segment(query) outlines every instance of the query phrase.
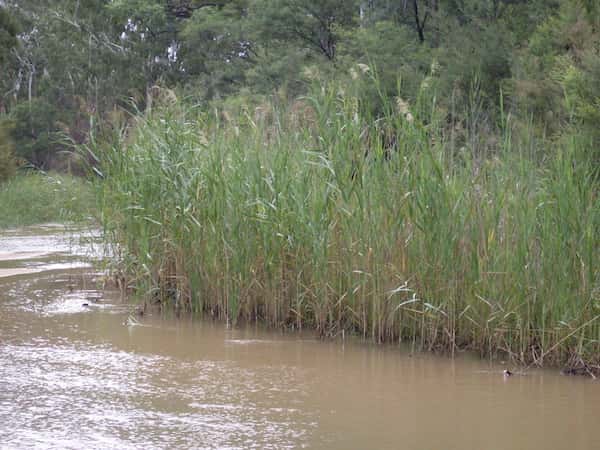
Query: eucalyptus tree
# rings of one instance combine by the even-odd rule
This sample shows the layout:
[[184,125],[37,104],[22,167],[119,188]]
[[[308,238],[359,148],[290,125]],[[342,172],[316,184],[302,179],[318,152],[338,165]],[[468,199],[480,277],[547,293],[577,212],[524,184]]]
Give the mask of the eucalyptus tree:
[[0,73],[5,74],[0,80],[0,114],[6,111],[5,102],[5,97],[10,94],[10,79],[14,78],[15,65],[13,60],[14,58],[14,52],[18,44],[17,34],[19,29],[18,24],[6,7],[0,7]]
[[182,23],[178,44],[180,58],[181,82],[188,86],[188,91],[193,90],[203,98],[221,97],[238,91],[247,84],[246,73],[256,62],[258,43],[255,38],[256,32],[250,13],[251,2],[247,0],[230,0],[209,4],[200,2],[195,4],[188,19]]
[[282,41],[306,47],[333,62],[336,57],[336,50],[339,39],[339,30],[356,25],[360,10],[360,2],[355,0],[325,0],[317,2],[309,0],[257,0],[254,6],[257,24],[261,32],[261,37],[265,44],[275,41]]
[[0,6],[0,65],[4,65],[9,56],[11,49],[17,46],[17,41],[18,25],[9,12],[5,7]]
[[129,81],[117,67],[127,67],[125,63],[126,55],[116,33],[116,27],[103,8],[110,1],[74,0],[49,1],[45,0],[20,0],[6,3],[7,11],[19,22],[21,30],[18,36],[18,44],[13,52],[12,71],[8,72],[10,79],[4,81],[9,85],[6,109],[15,125],[13,132],[19,153],[35,165],[44,166],[54,152],[62,148],[65,135],[77,141],[84,141],[90,129],[91,117],[111,107],[116,96],[127,90],[119,88]]

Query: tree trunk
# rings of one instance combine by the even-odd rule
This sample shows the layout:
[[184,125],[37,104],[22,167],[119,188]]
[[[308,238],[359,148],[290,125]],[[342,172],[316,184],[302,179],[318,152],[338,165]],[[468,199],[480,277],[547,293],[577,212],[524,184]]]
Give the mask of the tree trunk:
[[425,39],[424,34],[425,25],[428,18],[429,12],[426,13],[422,21],[419,15],[418,0],[413,0],[413,6],[415,19],[416,27],[420,43],[424,43]]
[[35,72],[35,66],[32,64],[29,69],[28,80],[28,101],[31,108],[32,97],[33,81],[33,80]]

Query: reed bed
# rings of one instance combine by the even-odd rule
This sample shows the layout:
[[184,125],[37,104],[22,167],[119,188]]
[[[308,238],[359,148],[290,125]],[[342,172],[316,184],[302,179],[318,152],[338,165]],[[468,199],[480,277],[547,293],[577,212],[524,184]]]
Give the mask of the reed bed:
[[599,263],[600,209],[597,173],[576,136],[555,141],[544,148],[515,144],[507,125],[494,151],[481,152],[468,141],[459,149],[450,134],[437,124],[433,107],[418,104],[407,114],[405,101],[387,99],[378,118],[372,117],[365,102],[332,86],[289,107],[270,106],[227,114],[197,111],[175,105],[138,119],[110,148],[91,148],[101,162],[102,179],[97,189],[107,241],[115,246],[125,284],[147,300],[230,322],[261,321],[275,327],[310,328],[325,336],[353,334],[379,342],[408,342],[421,349],[449,351],[474,348],[483,355],[507,354],[524,364],[553,364],[593,372],[600,363],[600,270]]

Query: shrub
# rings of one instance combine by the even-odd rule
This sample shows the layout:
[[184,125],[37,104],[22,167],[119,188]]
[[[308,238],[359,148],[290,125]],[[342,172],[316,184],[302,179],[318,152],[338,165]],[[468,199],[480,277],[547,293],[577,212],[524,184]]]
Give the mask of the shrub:
[[7,120],[0,121],[0,183],[8,179],[14,175],[16,168],[16,164],[14,148],[15,148],[11,133],[13,126],[11,122]]

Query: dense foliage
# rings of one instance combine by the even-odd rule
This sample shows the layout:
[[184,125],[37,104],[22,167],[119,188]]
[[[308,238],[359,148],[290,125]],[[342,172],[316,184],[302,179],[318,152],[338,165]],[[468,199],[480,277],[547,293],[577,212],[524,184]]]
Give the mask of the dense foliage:
[[[380,90],[392,96],[400,84],[406,100],[417,101],[423,85],[434,85],[438,119],[466,143],[470,117],[478,116],[479,145],[489,146],[498,135],[503,114],[511,113],[518,123],[534,122],[536,134],[555,138],[571,126],[585,131],[589,151],[598,153],[600,81],[600,9],[594,0],[334,0],[316,2],[309,0],[58,0],[5,0],[0,7],[0,62],[3,74],[0,84],[0,115],[13,123],[11,127],[18,156],[41,168],[53,164],[68,141],[87,142],[91,130],[99,133],[123,125],[123,111],[151,108],[153,86],[174,88],[193,104],[258,106],[267,99],[286,102],[306,93],[312,82],[350,79],[359,63],[377,72]],[[369,101],[376,116],[382,114],[374,86],[366,86],[360,101]]]

